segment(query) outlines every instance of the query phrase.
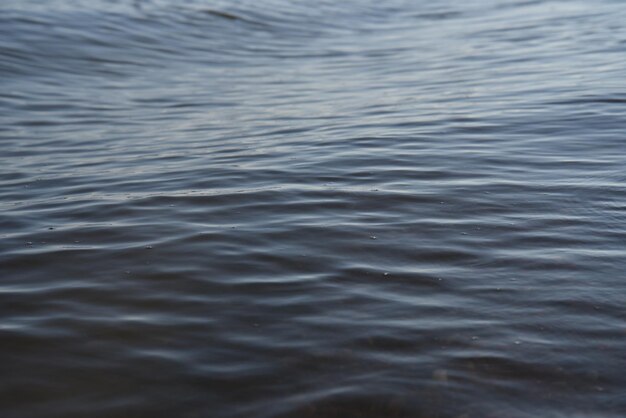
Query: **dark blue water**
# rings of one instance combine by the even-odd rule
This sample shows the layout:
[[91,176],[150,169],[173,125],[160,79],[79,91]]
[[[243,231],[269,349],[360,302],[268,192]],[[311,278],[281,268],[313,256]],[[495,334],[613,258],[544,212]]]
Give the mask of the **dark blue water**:
[[403,0],[306,1],[302,0],[172,1],[2,0],[0,6],[0,416],[9,418],[68,417],[229,417],[617,418],[626,416],[626,6],[621,1]]

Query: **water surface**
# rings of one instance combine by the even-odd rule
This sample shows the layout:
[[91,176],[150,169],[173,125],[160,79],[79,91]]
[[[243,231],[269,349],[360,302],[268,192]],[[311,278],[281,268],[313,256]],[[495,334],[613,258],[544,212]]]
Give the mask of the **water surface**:
[[0,5],[0,365],[0,411],[7,418],[68,417],[204,417],[317,418],[342,417],[502,418],[569,417],[617,418],[626,415],[626,186],[626,10],[620,1],[349,0],[345,1],[262,0],[214,1],[3,0]]

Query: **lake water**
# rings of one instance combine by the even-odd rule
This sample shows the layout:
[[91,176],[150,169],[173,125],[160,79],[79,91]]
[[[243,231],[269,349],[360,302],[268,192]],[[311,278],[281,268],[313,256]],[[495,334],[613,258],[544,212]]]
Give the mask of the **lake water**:
[[208,1],[2,0],[0,10],[0,411],[6,418],[129,417],[321,418],[382,417],[467,418],[620,418],[626,416],[626,12],[622,1],[406,0],[264,0]]

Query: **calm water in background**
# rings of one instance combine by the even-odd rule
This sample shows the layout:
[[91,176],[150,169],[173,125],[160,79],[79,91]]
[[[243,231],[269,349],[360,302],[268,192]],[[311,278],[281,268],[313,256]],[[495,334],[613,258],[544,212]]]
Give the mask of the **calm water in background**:
[[619,1],[352,0],[342,1],[267,0],[212,1],[2,0],[0,7],[0,405],[1,417],[238,417],[404,417],[447,418],[624,417],[626,408],[626,7]]

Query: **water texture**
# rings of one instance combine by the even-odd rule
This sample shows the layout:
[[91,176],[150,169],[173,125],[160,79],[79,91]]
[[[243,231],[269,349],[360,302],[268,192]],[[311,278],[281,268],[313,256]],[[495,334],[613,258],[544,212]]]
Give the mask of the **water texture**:
[[322,418],[343,417],[508,418],[626,417],[626,9],[621,1],[407,0],[266,0],[260,1],[2,0],[0,10],[0,416],[9,418],[126,417]]

